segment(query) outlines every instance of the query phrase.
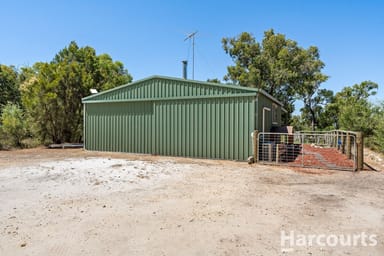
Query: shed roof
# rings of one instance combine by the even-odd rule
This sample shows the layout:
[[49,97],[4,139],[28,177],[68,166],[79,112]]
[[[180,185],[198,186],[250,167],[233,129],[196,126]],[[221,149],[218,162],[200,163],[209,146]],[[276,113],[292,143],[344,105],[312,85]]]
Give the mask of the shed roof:
[[156,75],[127,84],[123,85],[95,94],[86,97],[82,99],[83,103],[117,102],[126,101],[157,100],[189,98],[200,98],[223,97],[257,96],[258,91],[259,92],[274,102],[283,107],[282,103],[264,91],[255,88],[251,88],[234,85],[222,84],[177,78],[161,76]]

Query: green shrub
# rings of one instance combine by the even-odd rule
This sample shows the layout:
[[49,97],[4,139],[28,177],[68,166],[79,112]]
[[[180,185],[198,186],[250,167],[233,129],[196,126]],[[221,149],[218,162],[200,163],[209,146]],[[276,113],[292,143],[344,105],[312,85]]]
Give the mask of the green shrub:
[[374,130],[373,133],[373,138],[371,144],[373,145],[373,149],[380,152],[384,153],[384,119],[381,117],[380,121],[379,119],[377,125]]
[[18,105],[12,103],[8,103],[8,104],[4,106],[0,119],[1,123],[0,136],[0,141],[1,147],[7,149],[13,147],[23,147],[22,140],[26,139],[29,135],[27,122],[25,119],[23,111]]
[[365,145],[378,152],[384,153],[384,102],[380,102],[382,103],[377,105],[372,109],[373,122],[372,120],[373,127],[372,131],[372,135],[365,137]]

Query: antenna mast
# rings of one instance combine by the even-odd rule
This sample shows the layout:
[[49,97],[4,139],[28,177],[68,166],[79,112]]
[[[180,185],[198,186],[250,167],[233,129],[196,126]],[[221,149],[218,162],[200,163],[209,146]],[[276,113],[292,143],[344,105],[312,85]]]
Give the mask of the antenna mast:
[[185,41],[189,39],[193,40],[192,41],[192,49],[193,53],[192,54],[192,80],[194,80],[194,68],[195,64],[194,66],[195,60],[194,62],[195,57],[194,56],[195,40],[195,35],[196,35],[198,31],[196,31],[192,33],[187,36],[184,40]]

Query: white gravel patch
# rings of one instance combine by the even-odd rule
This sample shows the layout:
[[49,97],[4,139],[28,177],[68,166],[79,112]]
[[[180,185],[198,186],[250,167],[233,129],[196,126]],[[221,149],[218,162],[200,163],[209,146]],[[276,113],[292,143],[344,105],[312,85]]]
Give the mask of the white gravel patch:
[[155,162],[106,158],[71,158],[59,161],[52,161],[25,167],[13,167],[0,169],[0,193],[5,192],[13,191],[14,197],[3,200],[3,210],[14,205],[20,205],[29,206],[29,199],[37,197],[44,199],[52,199],[62,197],[74,197],[83,195],[90,196],[94,195],[97,196],[113,192],[126,191],[138,189],[147,189],[162,185],[164,181],[178,179],[188,172],[194,169],[195,164],[182,164],[170,161],[163,161]]

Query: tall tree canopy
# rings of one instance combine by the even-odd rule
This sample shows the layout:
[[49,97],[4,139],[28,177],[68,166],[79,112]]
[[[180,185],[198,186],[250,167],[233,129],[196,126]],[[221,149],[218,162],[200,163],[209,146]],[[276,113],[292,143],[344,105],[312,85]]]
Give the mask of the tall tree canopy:
[[228,67],[228,73],[223,79],[244,86],[261,88],[282,102],[290,114],[284,119],[287,121],[290,115],[294,110],[293,102],[297,99],[306,100],[314,95],[322,82],[327,81],[327,76],[321,73],[324,64],[320,59],[317,47],[312,46],[307,49],[300,47],[295,41],[288,39],[282,34],[276,34],[272,29],[264,32],[264,37],[261,43],[257,42],[251,34],[244,32],[237,37],[231,38],[223,38],[222,42],[224,50],[233,60],[236,65]]
[[337,123],[340,128],[347,130],[358,131],[362,131],[366,135],[372,135],[377,121],[374,114],[374,109],[368,98],[372,95],[377,94],[378,84],[371,81],[364,81],[364,82],[350,86],[344,87],[341,92],[337,92],[334,104],[329,104],[329,108],[337,108],[338,116]]
[[130,82],[132,78],[124,67],[122,63],[117,61],[114,62],[110,56],[106,54],[97,55],[94,49],[88,46],[84,47],[79,47],[75,42],[71,42],[68,46],[59,52],[50,63],[37,63],[31,68],[23,68],[21,76],[24,80],[21,86],[22,101],[35,126],[38,133],[43,141],[59,143],[66,142],[80,142],[82,139],[82,129],[83,119],[81,99],[90,94],[90,89],[105,90],[123,84]]
[[334,95],[333,91],[325,89],[318,89],[317,92],[312,92],[311,94],[304,98],[304,105],[301,110],[302,114],[304,120],[310,122],[308,124],[312,131],[317,128],[321,129],[333,127],[332,126],[335,122],[331,112],[332,108],[325,108],[330,104],[334,102]]
[[9,66],[3,65],[0,64],[0,115],[1,113],[3,108],[8,102],[11,103],[19,103],[20,98],[19,89],[18,73],[14,67],[13,66]]

